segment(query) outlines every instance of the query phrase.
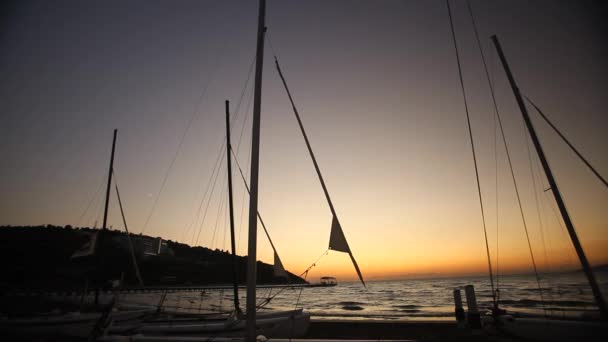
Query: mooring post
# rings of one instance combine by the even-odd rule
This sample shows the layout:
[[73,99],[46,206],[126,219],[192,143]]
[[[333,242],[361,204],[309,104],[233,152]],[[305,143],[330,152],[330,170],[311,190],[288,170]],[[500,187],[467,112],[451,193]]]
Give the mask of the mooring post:
[[458,327],[463,327],[465,324],[465,315],[462,302],[461,293],[460,289],[454,289],[453,293],[455,306],[455,316],[458,323]]
[[473,285],[466,285],[465,288],[465,292],[467,303],[468,312],[467,313],[467,320],[470,328],[475,329],[481,329],[481,319],[476,300],[475,290]]

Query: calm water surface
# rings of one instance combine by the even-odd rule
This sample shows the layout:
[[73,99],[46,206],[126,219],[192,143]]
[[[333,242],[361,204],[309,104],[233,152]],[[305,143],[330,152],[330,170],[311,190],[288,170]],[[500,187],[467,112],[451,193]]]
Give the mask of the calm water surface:
[[[454,315],[453,290],[471,284],[475,286],[480,310],[488,310],[491,306],[491,292],[488,277],[467,277],[469,278],[419,279],[380,281],[370,281],[366,290],[360,283],[352,282],[339,283],[337,287],[323,288],[283,289],[258,289],[258,298],[259,304],[272,297],[262,310],[284,310],[298,307],[309,311],[315,319],[333,319],[432,320],[452,320]],[[541,281],[542,299],[534,276],[504,276],[499,279],[499,290],[501,307],[519,315],[574,317],[596,310],[592,294],[582,273],[578,272],[544,274]],[[215,290],[201,293],[185,293],[168,295],[164,305],[167,309],[190,312],[230,311],[232,303],[232,290]],[[158,304],[159,295],[146,294],[144,295],[129,295],[123,302],[138,304]],[[608,294],[608,272],[596,272],[603,292]],[[241,297],[241,306],[245,306],[245,297]]]

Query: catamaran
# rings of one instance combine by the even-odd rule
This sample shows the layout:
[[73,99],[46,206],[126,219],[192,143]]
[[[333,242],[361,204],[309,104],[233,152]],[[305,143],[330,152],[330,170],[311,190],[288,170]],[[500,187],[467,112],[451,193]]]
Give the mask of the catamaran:
[[[591,321],[579,321],[542,318],[515,318],[506,311],[499,308],[498,292],[494,287],[493,273],[491,264],[483,210],[475,150],[468,113],[458,49],[455,36],[449,0],[447,3],[463,95],[469,130],[477,180],[486,245],[488,262],[488,267],[492,293],[492,324],[507,335],[533,340],[556,341],[569,341],[582,338],[586,340],[602,340],[608,337],[608,327],[605,322],[608,317],[608,308],[598,285],[596,278],[577,235],[556,180],[548,163],[540,141],[534,128],[520,90],[516,83],[497,36],[493,35],[491,39],[504,70],[532,142],[549,185],[547,191],[551,191],[579,260],[590,287],[599,312],[599,320]],[[507,157],[523,223],[530,251],[530,255],[538,286],[538,292],[542,297],[542,289],[529,237],[516,181],[497,105],[493,87],[470,4],[468,2],[468,7],[490,91]],[[608,184],[581,154],[564,137],[535,104],[528,99],[530,103],[595,175],[608,187]]]

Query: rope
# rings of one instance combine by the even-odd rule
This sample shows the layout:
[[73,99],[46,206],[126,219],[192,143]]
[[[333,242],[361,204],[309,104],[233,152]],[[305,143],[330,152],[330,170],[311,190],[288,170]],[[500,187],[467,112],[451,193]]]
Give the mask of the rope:
[[124,226],[126,233],[130,252],[133,264],[139,284],[143,289],[144,285],[138,265],[136,259],[133,245],[131,240],[123,207],[118,187],[118,183],[116,175],[112,168],[112,173],[114,177],[114,183],[120,210]]
[[196,216],[185,229],[182,237],[182,241],[185,240],[187,234],[191,227],[193,226],[200,216],[201,209],[205,199],[209,190],[209,187],[217,169],[219,165],[220,159],[222,156],[221,152],[217,157],[215,163],[213,170],[212,168],[212,173],[207,183],[207,186],[199,204],[199,206],[196,212],[197,214]]
[[[213,170],[212,174],[207,184],[205,194],[201,200],[195,221],[197,220],[200,215],[200,211],[205,200],[206,195],[208,191],[211,181],[213,178],[216,167],[219,175],[219,168],[220,162],[224,160],[225,154],[226,136],[224,135],[221,146],[216,159],[216,163]],[[250,68],[249,73],[241,92],[241,95],[237,104],[236,109],[232,115],[231,122],[235,122],[239,115],[242,101],[250,80],[250,78],[252,71],[252,67],[255,61],[255,57],[254,55]],[[199,228],[195,244],[195,246],[198,242],[204,221],[211,197],[213,193],[213,189],[212,188],[211,194],[209,196],[207,205],[203,216],[203,220]],[[239,147],[240,145],[245,122],[244,120],[243,127],[241,130],[241,135],[239,139]],[[217,173],[213,184],[214,189],[217,180]],[[191,224],[194,225],[194,222]]]
[[[533,188],[533,192],[535,200],[537,214],[539,222],[541,228],[543,224],[542,218],[540,212],[540,207],[538,199],[537,189],[537,185],[533,169],[533,163],[531,151],[530,152],[531,147],[529,141],[528,135],[526,131],[524,126],[522,124],[522,129],[524,129],[525,140],[526,142],[528,159],[529,163],[530,173],[532,180]],[[538,282],[539,292],[541,298],[541,302],[544,304],[543,294],[540,286],[540,282],[539,277],[533,255],[532,254],[532,249],[531,247],[527,229],[526,230],[526,238],[527,238],[530,251],[532,257],[532,261],[537,282]],[[545,311],[545,317],[546,315],[546,309]]]
[[106,182],[106,178],[104,177],[98,188],[88,202],[84,210],[77,220],[76,219],[77,226],[80,226],[80,224],[93,203],[98,197],[99,193],[103,187],[103,186]]
[[567,139],[548,118],[535,103],[526,96],[525,95],[526,100],[533,106],[540,115],[549,125],[581,160],[594,174],[608,189],[608,183],[596,170],[582,155]]
[[497,309],[496,295],[494,287],[493,273],[487,233],[483,203],[476,156],[468,106],[462,72],[461,64],[457,44],[449,0],[446,0],[448,10],[450,25],[456,57],[458,67],[458,71],[464,104],[467,122],[469,136],[471,143],[471,147],[475,171],[477,188],[478,192],[480,206],[485,240],[489,274],[491,286],[494,308]]
[[216,68],[214,68],[212,75],[207,83],[204,87],[202,92],[199,97],[197,105],[194,110],[184,131],[180,140],[176,151],[163,177],[160,188],[154,201],[150,211],[143,226],[141,233],[142,235],[144,233],[158,203],[160,197],[165,187],[166,183],[175,163],[180,152],[188,132],[199,112],[199,109],[203,101],[204,97],[211,82],[215,73]]
[[[222,192],[219,203],[218,204],[218,209],[215,222],[212,238],[210,242],[210,246],[213,246],[215,243],[215,238],[217,230],[220,217],[224,216],[224,212],[226,199],[226,192]],[[226,183],[225,178],[221,181],[223,185],[222,188],[226,188]],[[226,177],[225,173],[224,177]]]
[[[483,64],[488,84],[491,94],[495,115],[498,121],[502,139],[505,149],[512,180],[515,190],[517,200],[528,245],[532,263],[540,296],[544,308],[544,301],[540,279],[537,268],[527,226],[517,182],[515,176],[511,158],[504,131],[495,96],[495,92],[490,78],[486,60],[481,44],[477,27],[469,0],[467,4],[479,50]],[[498,288],[498,278],[496,287]],[[545,311],[545,317],[546,315],[546,309]]]
[[[304,276],[304,280],[306,280],[308,274],[311,269],[315,267],[318,262],[325,256],[329,254],[329,249],[327,249],[321,256],[317,258],[315,262],[314,262],[306,269],[301,273],[300,273],[299,277],[300,277]],[[286,288],[280,288],[275,295],[272,296],[268,298],[256,308],[258,309],[262,308],[278,295],[283,292]],[[299,302],[300,296],[303,289],[304,288],[300,288],[300,290],[297,301],[296,302],[296,309]]]
[[[236,242],[237,250],[239,249],[241,240],[242,234],[241,235],[244,220],[243,219],[245,204],[246,191],[243,191],[241,197],[241,208],[240,212],[239,221],[238,238]],[[247,114],[244,118],[243,123],[240,134],[239,141],[237,145],[237,150],[236,154],[238,155],[244,131],[247,121],[249,117]],[[252,113],[253,91],[251,91],[248,102],[246,108],[246,113]],[[251,157],[251,149],[249,149],[247,159],[246,165],[249,166]],[[249,171],[248,169],[245,171]]]
[[[200,225],[195,243],[192,245],[196,246],[198,243],[202,229],[208,210],[211,200],[210,202],[211,197],[213,194],[219,173],[219,169],[218,167],[218,171],[215,176],[212,186],[210,194],[208,198],[207,204],[204,211],[202,221]],[[224,157],[222,157],[220,161],[222,161]]]
[[[274,244],[269,234],[265,224],[263,220],[262,219],[261,215],[258,210],[257,216],[268,239],[274,252],[278,255],[278,253]],[[249,187],[237,158],[233,150],[231,148],[232,156],[233,154],[238,169],[245,186],[247,193],[251,193]]]

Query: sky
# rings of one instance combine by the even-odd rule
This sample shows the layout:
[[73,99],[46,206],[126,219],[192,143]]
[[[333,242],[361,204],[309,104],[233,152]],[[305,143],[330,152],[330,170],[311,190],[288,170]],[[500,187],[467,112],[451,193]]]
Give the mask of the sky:
[[[251,135],[253,63],[257,25],[257,1],[20,1],[3,3],[0,37],[0,157],[0,225],[33,225],[46,224],[100,227],[113,128],[118,128],[115,170],[130,231],[227,251],[229,242],[226,208],[225,125],[224,100],[231,102],[233,145],[247,178]],[[357,278],[347,254],[327,251],[332,216],[273,62],[273,53],[278,56],[322,171],[345,235],[366,279],[376,279],[431,275],[482,274],[487,271],[484,236],[470,143],[446,3],[440,1],[269,1],[267,5],[267,37],[263,72],[259,209],[286,268],[298,274],[314,263],[308,279],[330,274],[341,280]],[[471,5],[478,26],[507,139],[535,258],[543,271],[577,266],[575,254],[560,220],[534,150],[530,150],[521,117],[489,37],[497,34],[522,93],[532,98],[604,177],[608,176],[607,130],[608,50],[605,43],[607,6],[602,1],[472,1]],[[500,273],[531,271],[530,255],[503,146],[496,125],[490,94],[465,0],[451,2],[477,156],[490,250],[495,269]],[[529,111],[589,259],[595,265],[608,262],[607,213],[608,191],[535,113]],[[247,199],[240,175],[234,165],[235,211],[238,254],[246,255]],[[109,224],[114,229],[124,229],[114,194],[110,204]],[[258,258],[272,263],[270,246],[259,230]]]

